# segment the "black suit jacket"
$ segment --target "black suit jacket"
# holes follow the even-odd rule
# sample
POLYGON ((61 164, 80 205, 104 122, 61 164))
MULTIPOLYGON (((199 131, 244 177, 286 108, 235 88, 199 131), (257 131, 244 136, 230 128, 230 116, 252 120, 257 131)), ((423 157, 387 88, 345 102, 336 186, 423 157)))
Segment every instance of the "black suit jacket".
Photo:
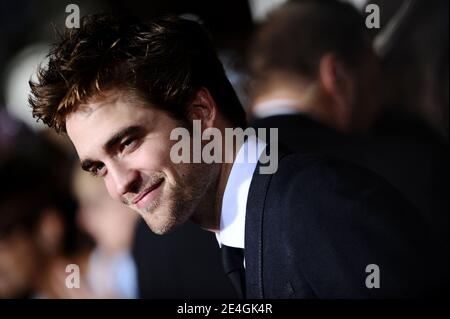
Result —
MULTIPOLYGON (((430 241, 427 246, 427 259, 428 269, 435 281, 440 282, 442 287, 448 287, 449 249, 448 243, 449 224, 448 213, 449 209, 448 202, 448 144, 443 143, 422 123, 412 118, 407 118, 391 115, 383 117, 379 122, 371 136, 361 137, 341 133, 318 122, 304 114, 273 116, 253 121, 252 126, 265 128, 274 127, 278 128, 279 141, 286 145, 292 151, 311 154, 322 154, 352 162, 360 166, 370 169, 384 178, 404 195, 419 211, 424 224, 431 235, 430 241)), ((409 216, 404 216, 405 228, 409 223, 409 216)))
POLYGON ((304 114, 292 114, 273 116, 252 121, 252 126, 266 128, 273 127, 278 128, 279 141, 293 151, 324 154, 352 162, 372 170, 383 177, 394 186, 421 211, 442 224, 448 224, 448 194, 449 190, 448 179, 448 144, 444 143, 431 132, 428 127, 416 120, 408 118, 400 118, 396 116, 386 116, 380 120, 370 136, 363 137, 342 133, 319 122, 304 114))
POLYGON ((247 298, 396 298, 425 296, 436 290, 435 274, 431 273, 426 264, 428 259, 426 250, 429 241, 427 231, 420 215, 398 192, 382 179, 369 171, 340 161, 314 156, 281 152, 277 173, 270 175, 259 175, 259 164, 254 174, 249 193, 246 217, 245 250, 247 298), (374 263, 380 268, 380 288, 369 289, 366 285, 366 266, 374 263))

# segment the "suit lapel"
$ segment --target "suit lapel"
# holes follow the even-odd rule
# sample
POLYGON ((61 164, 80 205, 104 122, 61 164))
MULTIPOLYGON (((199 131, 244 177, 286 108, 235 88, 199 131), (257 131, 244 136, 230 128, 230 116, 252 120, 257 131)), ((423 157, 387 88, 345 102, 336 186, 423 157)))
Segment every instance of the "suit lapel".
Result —
POLYGON ((263 225, 263 215, 265 199, 271 175, 262 175, 258 173, 260 162, 258 164, 251 183, 247 202, 247 206, 245 228, 245 250, 246 272, 247 296, 249 298, 264 298, 262 274, 262 259, 263 239, 262 235, 263 225))
MULTIPOLYGON (((257 166, 252 179, 249 191, 246 210, 245 235, 245 252, 246 274, 247 298, 252 299, 264 299, 263 269, 263 238, 264 210, 266 197, 272 174, 259 174, 260 161, 257 166)), ((288 153, 284 149, 279 149, 279 160, 288 153)))

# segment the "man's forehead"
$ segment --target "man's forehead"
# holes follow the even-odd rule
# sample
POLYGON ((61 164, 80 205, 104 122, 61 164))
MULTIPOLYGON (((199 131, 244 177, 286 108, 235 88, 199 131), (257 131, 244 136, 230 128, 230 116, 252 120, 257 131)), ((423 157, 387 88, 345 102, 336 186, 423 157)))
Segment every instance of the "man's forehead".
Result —
POLYGON ((66 119, 66 123, 67 131, 70 137, 70 131, 76 131, 78 127, 86 128, 87 126, 92 125, 95 127, 106 125, 112 125, 119 119, 125 120, 128 118, 132 118, 136 115, 136 110, 131 110, 131 108, 144 104, 137 99, 132 97, 130 93, 119 90, 117 91, 110 91, 95 96, 91 98, 84 103, 78 105, 74 112, 68 115, 66 119))
POLYGON ((133 123, 137 114, 136 110, 130 110, 131 105, 125 105, 126 101, 122 101, 119 94, 100 100, 93 100, 80 106, 77 110, 68 116, 66 120, 66 127, 67 133, 77 151, 80 158, 93 156, 98 153, 109 138, 124 127, 133 123))
POLYGON ((80 109, 69 115, 66 120, 66 127, 67 133, 75 148, 81 160, 86 159, 95 159, 101 156, 109 142, 122 132, 130 128, 143 127, 147 127, 152 123, 156 122, 156 117, 159 112, 152 107, 148 107, 144 101, 134 96, 119 92, 109 94, 103 98, 92 99, 87 103, 80 105, 80 109))
POLYGON ((121 101, 127 101, 126 95, 121 91, 109 91, 104 93, 96 95, 89 99, 85 102, 80 104, 76 109, 76 110, 73 114, 79 113, 80 116, 89 117, 93 113, 108 105, 111 106, 116 104, 121 101))

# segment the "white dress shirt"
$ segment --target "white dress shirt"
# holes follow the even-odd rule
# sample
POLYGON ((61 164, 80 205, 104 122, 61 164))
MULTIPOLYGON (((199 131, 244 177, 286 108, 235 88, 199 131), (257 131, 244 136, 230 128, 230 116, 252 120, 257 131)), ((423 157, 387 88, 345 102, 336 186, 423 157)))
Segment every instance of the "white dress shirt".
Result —
POLYGON ((222 207, 220 221, 220 231, 215 233, 220 246, 224 245, 237 248, 245 249, 245 223, 247 200, 252 177, 257 165, 258 160, 267 145, 255 136, 250 136, 244 143, 239 150, 237 154, 227 181, 222 202, 222 207))
POLYGON ((264 118, 272 116, 281 115, 290 115, 300 113, 297 107, 302 101, 295 99, 270 99, 263 102, 258 103, 253 107, 253 111, 254 115, 258 118, 264 118))

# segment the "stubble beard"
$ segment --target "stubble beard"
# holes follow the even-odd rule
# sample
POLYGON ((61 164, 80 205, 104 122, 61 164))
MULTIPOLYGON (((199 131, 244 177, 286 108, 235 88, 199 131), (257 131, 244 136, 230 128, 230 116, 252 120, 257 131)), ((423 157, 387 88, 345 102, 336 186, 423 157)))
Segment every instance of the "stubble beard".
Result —
MULTIPOLYGON (((164 192, 144 209, 140 210, 139 213, 144 219, 151 230, 156 234, 161 235, 169 233, 177 227, 183 224, 190 218, 197 213, 196 211, 202 202, 212 200, 207 195, 211 190, 212 186, 216 184, 217 175, 212 165, 201 163, 199 164, 186 164, 186 165, 181 183, 165 185, 168 191, 164 192)), ((212 214, 215 212, 211 211, 201 213, 205 214, 212 214)))

